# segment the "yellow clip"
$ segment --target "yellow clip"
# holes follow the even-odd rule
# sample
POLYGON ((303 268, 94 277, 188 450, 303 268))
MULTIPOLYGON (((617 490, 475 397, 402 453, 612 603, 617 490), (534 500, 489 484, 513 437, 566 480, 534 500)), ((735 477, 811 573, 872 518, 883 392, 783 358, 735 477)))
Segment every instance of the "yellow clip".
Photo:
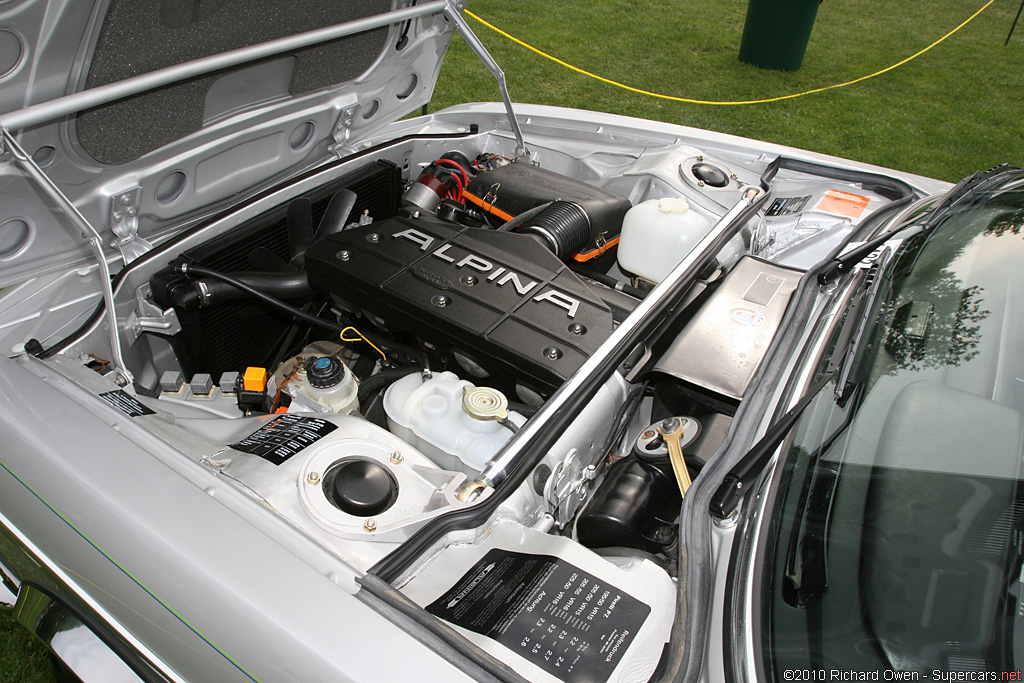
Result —
POLYGON ((340 338, 342 341, 349 342, 364 341, 376 350, 386 362, 388 356, 378 347, 355 328, 352 326, 348 326, 341 331, 340 338), (346 338, 345 333, 351 330, 358 338, 346 338))

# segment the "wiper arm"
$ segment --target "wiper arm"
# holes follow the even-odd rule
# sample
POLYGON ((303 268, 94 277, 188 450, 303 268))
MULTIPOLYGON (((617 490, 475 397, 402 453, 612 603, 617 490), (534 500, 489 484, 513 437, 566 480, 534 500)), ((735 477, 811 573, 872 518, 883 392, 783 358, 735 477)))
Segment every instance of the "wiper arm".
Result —
POLYGON ((842 275, 850 271, 898 234, 908 232, 912 228, 917 228, 904 237, 919 234, 925 227, 912 224, 905 224, 883 234, 879 235, 840 255, 826 268, 820 272, 817 279, 819 284, 823 286, 829 284, 842 275))
POLYGON ((763 437, 744 455, 740 461, 726 476, 711 500, 710 507, 710 514, 720 520, 726 519, 733 514, 762 471, 812 400, 833 378, 835 374, 834 369, 820 379, 786 414, 770 427, 763 437))
POLYGON ((1019 167, 1004 164, 983 172, 979 172, 960 181, 933 210, 928 219, 923 225, 905 224, 878 236, 851 250, 840 255, 826 268, 818 274, 819 285, 828 285, 842 275, 847 273, 886 242, 913 227, 920 227, 913 233, 930 230, 940 223, 953 209, 979 193, 1004 180, 1006 176, 1021 172, 1019 167))
POLYGON ((872 293, 877 285, 877 279, 864 281, 868 286, 867 292, 859 294, 849 308, 823 376, 809 389, 791 409, 769 428, 762 438, 747 452, 726 476, 711 500, 710 515, 721 520, 731 517, 775 452, 785 439, 803 412, 811 402, 837 374, 843 376, 842 370, 849 367, 852 362, 853 350, 864 330, 863 323, 866 310, 874 299, 872 293))

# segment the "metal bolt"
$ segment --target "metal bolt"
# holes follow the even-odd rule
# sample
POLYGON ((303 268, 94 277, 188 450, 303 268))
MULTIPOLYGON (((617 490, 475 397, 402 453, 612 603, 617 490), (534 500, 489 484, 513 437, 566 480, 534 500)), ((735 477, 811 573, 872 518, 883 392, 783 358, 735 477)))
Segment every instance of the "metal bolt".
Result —
POLYGON ((655 437, 656 433, 654 430, 647 430, 642 434, 642 438, 646 439, 650 439, 655 437))
POLYGON ((474 286, 477 282, 477 278, 472 275, 466 275, 461 278, 462 283, 467 286, 474 286))
POLYGON ((307 483, 312 486, 317 486, 320 482, 321 478, 319 472, 310 472, 307 476, 307 483))
POLYGON ((562 356, 562 352, 556 347, 549 347, 544 350, 544 355, 547 359, 552 360, 559 360, 562 356))
POLYGON ((113 214, 113 218, 115 222, 119 222, 123 220, 123 214, 120 212, 115 211, 113 214))
POLYGON ((400 464, 404 461, 404 457, 402 455, 399 451, 393 451, 390 456, 390 462, 396 465, 400 464))
POLYGON ((137 216, 138 212, 138 210, 134 207, 129 207, 126 212, 129 217, 133 217, 137 216))
POLYGON ((375 519, 371 518, 367 518, 364 523, 364 529, 369 532, 375 531, 377 527, 377 523, 375 519))
POLYGON ((698 155, 695 159, 699 162, 703 162, 704 160, 704 156, 702 155, 698 155))
POLYGON ((437 295, 431 299, 431 303, 437 307, 442 308, 446 306, 451 302, 448 296, 442 295, 437 295))
POLYGON ((575 335, 581 335, 585 334, 587 330, 585 326, 579 323, 572 323, 568 328, 568 333, 575 335))
POLYGON ((368 235, 367 236, 367 240, 372 243, 378 243, 380 240, 380 235, 376 233, 372 233, 368 235))
POLYGON ((698 180, 697 183, 698 187, 703 187, 705 186, 705 182, 702 180, 698 180))
POLYGON ((733 180, 738 180, 738 176, 736 173, 732 173, 731 175, 730 173, 730 178, 733 180))
POLYGON ((125 194, 120 197, 120 202, 121 204, 126 206, 130 204, 131 202, 131 197, 129 194, 125 194))
POLYGON ((342 261, 348 261, 350 258, 350 252, 346 250, 342 250, 337 253, 337 258, 342 261))

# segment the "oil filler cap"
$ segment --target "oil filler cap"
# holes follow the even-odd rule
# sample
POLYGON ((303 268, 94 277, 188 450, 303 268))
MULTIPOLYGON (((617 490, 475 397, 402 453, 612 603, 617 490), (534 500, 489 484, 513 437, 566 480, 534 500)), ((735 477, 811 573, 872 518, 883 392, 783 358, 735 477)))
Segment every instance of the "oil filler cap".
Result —
POLYGON ((369 459, 358 458, 341 461, 327 471, 324 483, 324 491, 332 505, 344 512, 353 516, 368 517, 381 514, 393 505, 398 495, 398 484, 385 467, 369 459))
POLYGON ((329 388, 338 385, 343 379, 345 372, 345 367, 336 357, 323 357, 311 358, 306 361, 305 366, 308 381, 314 388, 329 388))

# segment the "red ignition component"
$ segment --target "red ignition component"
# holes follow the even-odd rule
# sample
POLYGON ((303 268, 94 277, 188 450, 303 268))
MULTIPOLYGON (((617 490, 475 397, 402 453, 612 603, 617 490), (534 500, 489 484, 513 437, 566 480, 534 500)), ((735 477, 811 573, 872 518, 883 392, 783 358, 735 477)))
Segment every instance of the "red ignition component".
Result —
POLYGON ((449 193, 449 197, 457 201, 462 202, 462 196, 464 191, 468 186, 470 180, 469 175, 465 168, 459 163, 452 159, 442 157, 433 163, 450 167, 459 172, 453 175, 459 186, 458 191, 449 193))
POLYGON ((427 166, 418 178, 412 183, 403 196, 403 204, 434 213, 444 198, 460 199, 467 181, 461 176, 466 172, 459 165, 445 159, 440 159, 427 166), (453 164, 456 168, 448 164, 453 164))

